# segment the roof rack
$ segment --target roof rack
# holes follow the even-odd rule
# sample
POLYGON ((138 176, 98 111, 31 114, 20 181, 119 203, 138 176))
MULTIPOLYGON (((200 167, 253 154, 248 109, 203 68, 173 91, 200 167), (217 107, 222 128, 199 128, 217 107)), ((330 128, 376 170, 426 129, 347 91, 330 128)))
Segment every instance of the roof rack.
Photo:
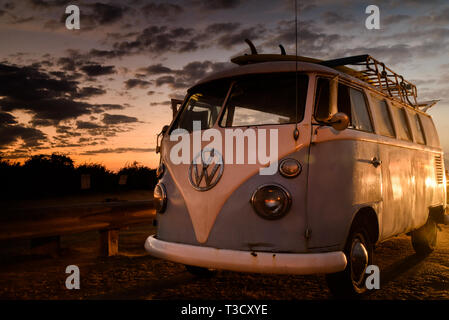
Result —
POLYGON ((386 66, 381 62, 368 55, 358 55, 339 59, 323 61, 318 64, 338 69, 338 67, 348 65, 356 66, 360 67, 359 70, 345 71, 353 76, 374 86, 380 90, 386 93, 393 98, 395 98, 416 108, 421 105, 417 101, 417 90, 416 86, 386 66))
POLYGON ((417 102, 417 90, 416 86, 380 62, 369 55, 360 55, 324 61, 317 59, 306 57, 290 55, 286 55, 284 47, 280 44, 281 54, 258 54, 254 45, 250 40, 245 39, 251 50, 251 55, 236 56, 230 60, 235 64, 242 65, 272 61, 298 61, 314 63, 330 67, 350 75, 370 84, 379 90, 387 94, 392 98, 407 104, 416 109, 425 112, 440 100, 436 100, 421 102, 417 102), (348 65, 358 67, 358 69, 346 67, 348 65))

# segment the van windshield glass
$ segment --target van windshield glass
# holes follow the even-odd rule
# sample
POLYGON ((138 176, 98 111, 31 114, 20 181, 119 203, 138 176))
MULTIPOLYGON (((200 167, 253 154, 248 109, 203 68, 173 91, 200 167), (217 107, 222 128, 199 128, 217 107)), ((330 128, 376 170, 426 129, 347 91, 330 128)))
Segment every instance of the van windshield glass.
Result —
MULTIPOLYGON (((264 125, 294 123, 296 119, 295 103, 296 99, 295 87, 296 83, 296 78, 294 73, 280 73, 276 74, 252 75, 239 78, 234 84, 226 106, 226 109, 220 123, 221 126, 226 127, 264 125)), ((308 83, 308 76, 303 74, 298 74, 298 113, 297 118, 298 122, 302 121, 304 114, 308 83)))
POLYGON ((201 130, 209 129, 215 124, 226 96, 229 89, 230 83, 229 81, 214 81, 195 88, 191 91, 186 103, 175 123, 172 130, 180 128, 188 131, 189 132, 193 132, 193 124, 195 120, 201 123, 201 130))

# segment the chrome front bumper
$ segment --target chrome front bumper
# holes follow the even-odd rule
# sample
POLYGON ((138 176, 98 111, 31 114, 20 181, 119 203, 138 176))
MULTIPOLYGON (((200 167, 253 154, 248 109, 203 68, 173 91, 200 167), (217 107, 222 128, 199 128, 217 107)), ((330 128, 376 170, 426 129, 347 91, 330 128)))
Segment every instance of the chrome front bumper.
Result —
POLYGON ((162 241, 155 238, 155 236, 149 236, 145 243, 145 249, 153 256, 163 259, 183 264, 215 269, 220 269, 243 272, 258 273, 283 274, 295 274, 302 275, 309 274, 332 273, 343 271, 347 263, 346 257, 342 251, 322 253, 276 253, 264 252, 244 251, 210 248, 162 241))

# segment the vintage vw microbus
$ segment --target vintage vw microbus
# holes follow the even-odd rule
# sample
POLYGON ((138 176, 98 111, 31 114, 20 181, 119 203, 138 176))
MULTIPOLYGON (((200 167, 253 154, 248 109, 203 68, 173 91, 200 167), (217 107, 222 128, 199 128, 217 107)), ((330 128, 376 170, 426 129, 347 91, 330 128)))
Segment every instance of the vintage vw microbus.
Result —
POLYGON ((153 256, 184 264, 191 273, 205 273, 212 268, 244 272, 287 274, 326 274, 328 285, 334 294, 356 295, 365 292, 366 267, 371 265, 374 245, 399 234, 410 234, 414 249, 421 254, 427 254, 435 249, 438 223, 445 223, 446 187, 443 153, 433 121, 426 111, 435 101, 419 103, 415 86, 375 59, 367 55, 325 61, 282 54, 277 55, 261 54, 250 44, 253 53, 232 59, 238 66, 209 76, 190 88, 170 126, 166 126, 161 133, 159 180, 154 192, 157 232, 146 240, 145 248, 153 256), (195 135, 200 135, 213 128, 225 138, 227 129, 242 133, 245 143, 243 164, 225 160, 237 156, 238 147, 215 149, 207 147, 212 139, 204 139, 195 147, 195 135), (245 161, 257 153, 264 137, 277 145, 276 170, 271 174, 261 174, 261 168, 268 165, 245 161), (180 130, 190 139, 188 162, 173 161, 173 154, 181 135, 172 140, 173 133, 180 130), (277 140, 268 135, 271 129, 277 131, 277 140), (255 135, 258 140, 256 146, 248 146, 255 135), (256 133, 244 135, 249 129, 256 133), (257 134, 264 129, 265 135, 257 134))

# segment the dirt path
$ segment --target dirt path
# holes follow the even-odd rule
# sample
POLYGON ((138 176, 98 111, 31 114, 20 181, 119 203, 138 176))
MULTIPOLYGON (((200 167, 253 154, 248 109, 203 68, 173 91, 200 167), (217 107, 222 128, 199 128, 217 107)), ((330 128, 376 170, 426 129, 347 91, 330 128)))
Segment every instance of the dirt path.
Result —
MULTIPOLYGON (((146 255, 143 246, 145 238, 154 231, 152 226, 139 226, 123 231, 120 237, 120 256, 109 258, 101 258, 97 256, 98 246, 98 235, 93 232, 63 238, 63 254, 57 258, 30 255, 24 248, 25 243, 2 243, 0 257, 0 299, 267 299, 327 299, 331 298, 323 275, 309 276, 298 276, 243 274, 219 270, 213 278, 203 279, 196 278, 187 273, 182 265, 159 260, 146 255), (77 264, 81 273, 81 290, 68 290, 64 287, 66 276, 65 271, 66 265, 77 264)), ((414 256, 409 237, 401 236, 383 243, 376 249, 374 262, 381 268, 381 290, 376 290, 366 295, 363 299, 449 299, 449 227, 444 226, 439 234, 438 249, 425 259, 414 256)))

